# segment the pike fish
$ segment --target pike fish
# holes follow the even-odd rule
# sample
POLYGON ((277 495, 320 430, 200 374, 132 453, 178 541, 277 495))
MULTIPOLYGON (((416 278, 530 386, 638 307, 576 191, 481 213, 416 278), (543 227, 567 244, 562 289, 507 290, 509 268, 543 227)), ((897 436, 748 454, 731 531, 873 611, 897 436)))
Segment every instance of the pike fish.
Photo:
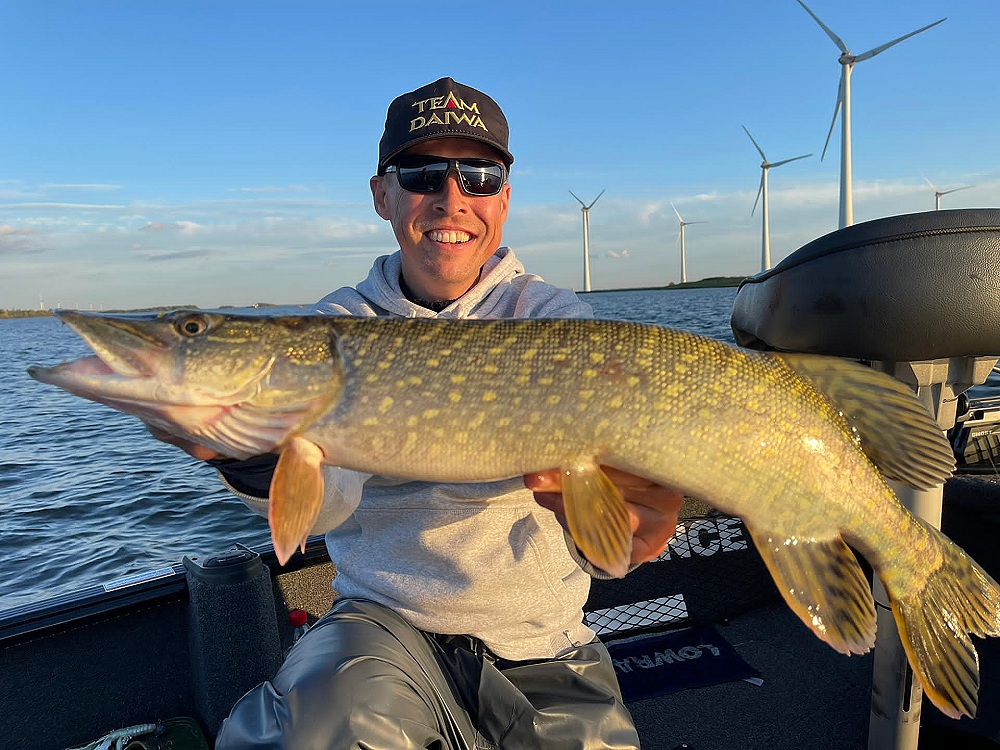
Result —
POLYGON ((1000 636, 1000 587, 987 573, 944 535, 903 508, 884 476, 921 489, 938 485, 951 474, 955 460, 938 426, 903 383, 857 363, 812 355, 749 352, 688 332, 637 323, 595 320, 413 320, 319 316, 269 317, 186 311, 140 316, 60 311, 57 315, 87 341, 97 355, 50 367, 30 367, 33 378, 133 415, 174 434, 238 459, 270 452, 280 453, 270 492, 270 523, 276 551, 284 562, 304 540, 323 502, 323 464, 415 480, 450 482, 492 481, 560 467, 569 530, 582 552, 597 566, 619 577, 628 570, 632 532, 623 498, 600 468, 607 465, 673 487, 741 518, 788 605, 816 635, 842 654, 865 653, 874 645, 876 617, 871 589, 851 547, 867 559, 886 588, 908 658, 929 698, 948 716, 975 715, 978 697, 978 655, 969 636, 1000 636))

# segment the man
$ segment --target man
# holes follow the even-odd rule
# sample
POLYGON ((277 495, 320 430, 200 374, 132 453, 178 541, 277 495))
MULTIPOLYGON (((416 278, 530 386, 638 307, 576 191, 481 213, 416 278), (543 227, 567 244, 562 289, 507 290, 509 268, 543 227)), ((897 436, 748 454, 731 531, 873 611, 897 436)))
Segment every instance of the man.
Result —
MULTIPOLYGON (((249 692, 234 708, 219 734, 216 748, 294 747, 339 748, 637 748, 637 735, 620 695, 608 652, 581 620, 591 576, 606 576, 581 557, 565 531, 558 470, 491 483, 441 485, 369 476, 327 467, 329 491, 361 500, 353 516, 319 523, 338 571, 334 584, 339 596, 332 609, 297 643, 274 679, 249 692)), ((400 251, 377 259, 367 279, 356 287, 339 289, 316 304, 318 313, 456 318, 589 317, 592 310, 573 294, 526 273, 510 249, 499 246, 510 198, 507 119, 487 95, 446 77, 395 99, 389 107, 371 188, 376 213, 391 224, 400 251)), ((680 493, 608 468, 630 507, 635 531, 633 564, 657 556, 675 529, 680 493)), ((268 459, 217 463, 226 480, 259 512, 273 462, 268 459)), ((211 458, 205 450, 184 446, 199 458, 211 458)))

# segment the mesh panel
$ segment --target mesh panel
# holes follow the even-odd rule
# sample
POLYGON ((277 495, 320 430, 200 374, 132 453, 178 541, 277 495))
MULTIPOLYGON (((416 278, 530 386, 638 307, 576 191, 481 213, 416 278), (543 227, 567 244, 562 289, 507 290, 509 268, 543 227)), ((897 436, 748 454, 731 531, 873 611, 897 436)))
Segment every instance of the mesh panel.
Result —
POLYGON ((593 611, 586 614, 584 620, 598 635, 634 630, 667 624, 681 623, 687 619, 688 615, 686 603, 682 595, 675 595, 593 611))
POLYGON ((585 613, 585 622, 601 635, 612 635, 653 628, 674 627, 697 621, 723 621, 743 612, 781 599, 741 520, 726 515, 708 514, 679 519, 677 531, 660 557, 637 568, 622 579, 593 582, 585 613))

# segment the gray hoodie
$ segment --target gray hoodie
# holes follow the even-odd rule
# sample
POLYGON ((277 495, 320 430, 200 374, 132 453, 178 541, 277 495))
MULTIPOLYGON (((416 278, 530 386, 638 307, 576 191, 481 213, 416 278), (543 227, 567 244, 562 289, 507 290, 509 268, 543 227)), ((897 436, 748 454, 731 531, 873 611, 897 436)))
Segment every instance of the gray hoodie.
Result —
MULTIPOLYGON (((341 520, 329 517, 313 531, 326 530, 329 554, 338 567, 334 587, 340 595, 370 599, 395 609, 417 628, 438 633, 475 635, 500 657, 516 660, 549 658, 576 644, 590 642, 595 634, 581 622, 591 576, 577 562, 562 528, 552 514, 538 505, 520 476, 494 483, 450 484, 407 482, 326 467, 327 483, 341 493, 336 502, 345 502, 343 495, 354 495, 363 486, 360 498, 346 497, 347 509, 358 503, 354 513, 334 527, 341 520)), ((342 288, 323 298, 315 307, 316 313, 441 318, 592 317, 592 309, 571 292, 548 284, 527 272, 509 248, 500 248, 485 266, 478 285, 438 314, 407 300, 400 290, 400 253, 378 258, 366 280, 355 288, 342 288)))

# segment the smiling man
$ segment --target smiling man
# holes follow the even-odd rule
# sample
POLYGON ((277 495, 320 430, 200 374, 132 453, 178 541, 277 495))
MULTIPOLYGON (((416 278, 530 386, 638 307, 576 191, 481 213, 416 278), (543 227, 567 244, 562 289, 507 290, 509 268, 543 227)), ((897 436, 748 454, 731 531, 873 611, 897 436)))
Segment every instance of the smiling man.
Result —
MULTIPOLYGON (((275 678, 250 692, 238 703, 219 734, 216 748, 530 748, 638 748, 636 730, 622 701, 608 652, 582 620, 592 576, 607 577, 581 556, 561 526, 564 520, 558 471, 488 483, 446 484, 407 482, 326 467, 327 508, 358 506, 348 518, 323 516, 313 533, 323 531, 337 571, 334 607, 297 642, 275 678)), ((364 282, 332 292, 315 306, 318 313, 346 315, 459 318, 590 317, 593 311, 570 291, 552 286, 526 271, 510 249, 500 245, 511 196, 507 122, 498 105, 486 95, 446 77, 395 99, 389 107, 371 188, 376 213, 391 224, 400 250, 377 259, 364 282)), ((628 504, 635 532, 632 561, 635 565, 659 555, 675 527, 681 494, 608 468, 628 504)), ((272 459, 220 463, 223 477, 259 512, 265 512, 272 459)))

